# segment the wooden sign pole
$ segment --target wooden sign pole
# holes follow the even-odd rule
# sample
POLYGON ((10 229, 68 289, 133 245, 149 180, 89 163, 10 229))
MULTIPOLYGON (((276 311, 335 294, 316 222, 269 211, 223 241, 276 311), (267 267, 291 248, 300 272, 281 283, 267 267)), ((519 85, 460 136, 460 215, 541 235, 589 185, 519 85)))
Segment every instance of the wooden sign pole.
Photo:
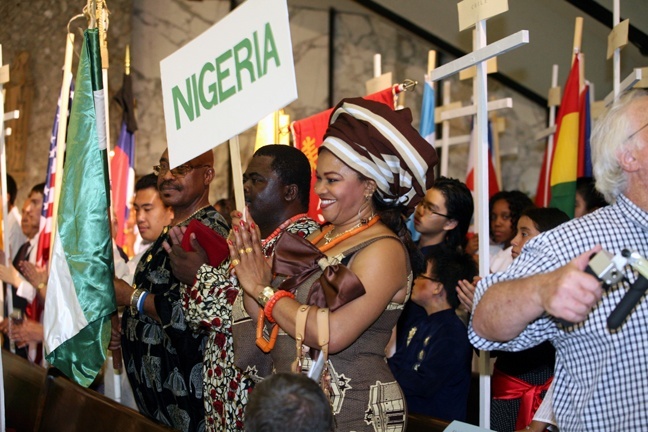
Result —
POLYGON ((245 202, 244 197, 242 163, 241 163, 239 139, 238 134, 229 140, 230 161, 231 163, 236 210, 237 209, 242 212, 246 221, 247 221, 247 211, 245 211, 245 202))
MULTIPOLYGON (((2 45, 0 45, 0 68, 2 68, 2 79, 0 79, 0 162, 2 202, 2 239, 5 252, 3 265, 8 267, 10 259, 8 239, 6 229, 6 223, 8 215, 8 205, 5 199, 7 196, 7 179, 5 137, 5 130, 4 95, 3 86, 9 79, 9 65, 3 66, 2 59, 2 45)), ((4 291, 0 288, 0 307, 2 307, 0 313, 4 318, 4 299, 5 301, 4 291)), ((7 287, 9 291, 12 288, 7 287)))

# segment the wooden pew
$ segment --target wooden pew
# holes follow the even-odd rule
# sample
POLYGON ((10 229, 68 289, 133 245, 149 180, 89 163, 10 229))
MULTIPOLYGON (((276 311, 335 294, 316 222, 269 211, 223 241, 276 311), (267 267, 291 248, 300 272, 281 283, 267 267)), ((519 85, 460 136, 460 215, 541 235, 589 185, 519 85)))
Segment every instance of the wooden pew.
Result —
POLYGON ((114 401, 92 390, 87 389, 71 381, 65 377, 48 375, 45 388, 46 396, 44 405, 37 423, 35 431, 42 432, 58 432, 62 431, 71 432, 79 431, 108 432, 116 431, 125 432, 166 432, 174 430, 166 426, 156 423, 137 412, 114 401))
POLYGON ((445 430, 450 423, 448 421, 432 417, 421 414, 416 414, 410 413, 408 415, 406 432, 441 432, 445 430))
POLYGON ((3 349, 2 354, 4 389, 6 402, 5 409, 7 430, 24 431, 33 431, 40 407, 44 401, 44 389, 46 377, 46 370, 14 354, 7 350, 3 349))

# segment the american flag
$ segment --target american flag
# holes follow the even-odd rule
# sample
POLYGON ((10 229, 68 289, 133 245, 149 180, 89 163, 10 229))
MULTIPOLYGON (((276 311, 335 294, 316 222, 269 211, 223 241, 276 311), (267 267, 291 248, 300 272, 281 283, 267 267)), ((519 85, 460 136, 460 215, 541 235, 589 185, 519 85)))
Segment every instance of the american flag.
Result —
MULTIPOLYGON (((50 139, 50 145, 48 165, 44 191, 43 208, 40 221, 40 235, 38 245, 36 262, 38 266, 47 266, 49 260, 50 254, 54 207, 57 155, 58 147, 57 140, 60 118, 60 106, 61 102, 60 97, 57 106, 55 118, 50 139)), ((70 93, 68 107, 68 111, 64 119, 67 120, 69 116, 69 109, 72 104, 74 89, 73 81, 70 86, 70 93)))

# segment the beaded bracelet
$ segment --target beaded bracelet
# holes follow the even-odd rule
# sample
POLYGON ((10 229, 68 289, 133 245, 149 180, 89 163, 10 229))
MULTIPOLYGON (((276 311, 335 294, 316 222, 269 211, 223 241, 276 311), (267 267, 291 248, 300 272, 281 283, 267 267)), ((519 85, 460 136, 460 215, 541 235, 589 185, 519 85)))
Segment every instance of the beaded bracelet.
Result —
POLYGON ((149 294, 149 292, 147 291, 143 291, 143 292, 139 298, 138 300, 137 307, 139 313, 143 314, 144 312, 144 301, 149 294))
POLYGON ((288 297, 293 299, 295 298, 294 294, 288 291, 284 290, 278 290, 271 298, 266 304, 264 309, 265 316, 271 324, 277 322, 273 319, 272 314, 273 309, 278 300, 284 297, 288 297))

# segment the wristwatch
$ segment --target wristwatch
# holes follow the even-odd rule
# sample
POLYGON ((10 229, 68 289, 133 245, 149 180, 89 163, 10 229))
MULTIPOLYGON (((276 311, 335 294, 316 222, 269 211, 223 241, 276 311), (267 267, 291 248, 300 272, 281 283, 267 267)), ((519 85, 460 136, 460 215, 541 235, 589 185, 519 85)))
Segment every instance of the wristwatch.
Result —
POLYGON ((258 294, 257 298, 257 302, 263 307, 265 307, 266 303, 273 297, 276 291, 275 289, 270 286, 267 286, 263 288, 263 290, 258 294))

